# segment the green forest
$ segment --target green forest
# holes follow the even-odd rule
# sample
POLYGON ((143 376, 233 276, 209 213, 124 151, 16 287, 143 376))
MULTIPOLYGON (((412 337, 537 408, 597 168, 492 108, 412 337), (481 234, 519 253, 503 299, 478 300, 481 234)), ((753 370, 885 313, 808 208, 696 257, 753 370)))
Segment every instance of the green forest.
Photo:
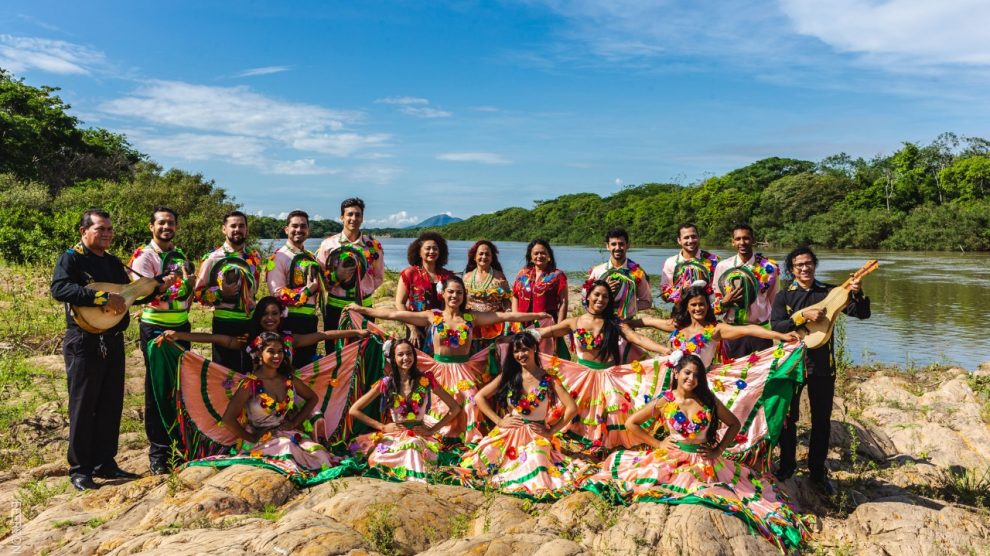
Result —
MULTIPOLYGON (((588 192, 537 201, 532 209, 509 208, 438 228, 450 239, 529 240, 537 236, 565 244, 598 244, 605 229, 622 225, 638 245, 672 245, 679 222, 696 221, 709 245, 725 245, 734 222, 747 221, 756 227, 759 240, 775 245, 809 244, 829 248, 878 248, 900 250, 990 251, 990 141, 946 133, 926 145, 904 143, 896 152, 867 160, 840 154, 815 162, 772 157, 690 186, 652 183, 628 187, 605 198, 588 192)), ((58 254, 78 241, 77 222, 83 210, 97 206, 111 212, 117 232, 113 250, 123 256, 148 239, 147 221, 152 207, 168 204, 180 214, 179 244, 191 254, 201 255, 221 243, 220 224, 223 213, 240 206, 224 189, 203 175, 163 168, 131 146, 124 135, 82 125, 53 87, 31 87, 0 68, 0 259, 10 262, 51 262, 58 254)), ((250 217, 251 238, 282 237, 283 221, 269 217, 250 217)), ((311 221, 313 238, 340 231, 337 221, 311 221)), ((394 235, 418 234, 421 230, 388 230, 394 235)))
MULTIPOLYGON (((758 240, 776 247, 804 244, 830 248, 990 251, 990 140, 944 133, 925 146, 906 142, 896 152, 866 160, 841 153, 816 162, 783 158, 768 158, 690 186, 652 183, 627 187, 607 198, 591 193, 577 193, 535 202, 532 209, 514 207, 474 217, 435 229, 451 239, 482 239, 527 241, 539 236, 559 244, 599 244, 606 229, 624 226, 635 245, 674 246, 679 224, 692 221, 698 226, 707 246, 727 246, 734 223, 746 222, 755 227, 758 240)), ((403 230, 393 235, 413 235, 422 231, 403 230)))

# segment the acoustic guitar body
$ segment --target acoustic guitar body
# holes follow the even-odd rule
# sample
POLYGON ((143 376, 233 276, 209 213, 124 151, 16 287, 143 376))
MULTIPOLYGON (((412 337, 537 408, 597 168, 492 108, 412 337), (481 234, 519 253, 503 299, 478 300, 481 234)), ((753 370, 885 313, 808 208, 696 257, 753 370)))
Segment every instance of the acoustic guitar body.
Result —
POLYGON ((850 303, 851 293, 847 286, 852 279, 861 279, 878 268, 879 264, 877 260, 870 260, 841 285, 832 289, 823 300, 804 309, 820 309, 824 311, 824 316, 816 321, 807 321, 798 332, 809 349, 819 348, 827 343, 831 338, 837 317, 850 303))
MULTIPOLYGON (((102 333, 118 324, 123 318, 126 311, 116 315, 112 313, 103 311, 103 307, 95 306, 89 307, 72 306, 72 315, 77 325, 85 331, 96 334, 102 333)), ((121 294, 125 301, 125 305, 129 309, 135 300, 146 297, 156 290, 158 283, 155 279, 143 277, 128 284, 104 283, 97 282, 88 284, 84 287, 88 289, 121 294)))

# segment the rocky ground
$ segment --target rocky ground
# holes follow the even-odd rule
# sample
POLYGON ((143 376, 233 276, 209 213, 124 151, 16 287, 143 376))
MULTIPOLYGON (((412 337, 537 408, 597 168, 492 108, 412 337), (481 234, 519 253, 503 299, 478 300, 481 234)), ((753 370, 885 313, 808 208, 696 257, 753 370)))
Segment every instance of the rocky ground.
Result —
MULTIPOLYGON (((8 432, 21 442, 48 447, 45 464, 30 467, 15 465, 0 475, 0 507, 10 508, 0 552, 31 554, 113 554, 154 552, 173 554, 542 554, 773 554, 777 550, 763 539, 750 535, 741 520, 702 507, 637 504, 627 507, 612 506, 588 493, 577 493, 551 504, 535 504, 522 499, 456 487, 390 483, 366 478, 345 478, 302 491, 275 472, 242 466, 225 469, 187 468, 171 476, 148 476, 129 483, 107 484, 97 491, 80 495, 69 488, 63 454, 68 425, 60 402, 48 402, 8 432)), ((818 517, 810 553, 857 554, 989 554, 990 516, 986 489, 990 484, 990 429, 987 425, 986 389, 990 384, 990 364, 974 372, 959 369, 852 372, 843 380, 842 399, 837 397, 830 463, 841 493, 831 500, 823 499, 798 476, 783 486, 802 510, 818 517)), ((119 461, 125 469, 148 472, 142 431, 126 424, 141 422, 140 407, 128 407, 119 461)), ((141 361, 136 351, 129 359, 127 389, 130 398, 142 394, 141 361)), ((59 369, 60 356, 46 356, 32 362, 59 369)))

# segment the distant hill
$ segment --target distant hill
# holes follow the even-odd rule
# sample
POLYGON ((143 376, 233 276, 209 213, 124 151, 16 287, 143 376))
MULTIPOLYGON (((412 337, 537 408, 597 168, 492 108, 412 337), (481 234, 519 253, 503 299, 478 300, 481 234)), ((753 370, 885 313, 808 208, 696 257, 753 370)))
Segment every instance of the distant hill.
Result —
POLYGON ((422 228, 443 226, 452 223, 461 222, 463 219, 443 214, 430 217, 424 220, 419 223, 405 227, 405 229, 417 229, 422 228))

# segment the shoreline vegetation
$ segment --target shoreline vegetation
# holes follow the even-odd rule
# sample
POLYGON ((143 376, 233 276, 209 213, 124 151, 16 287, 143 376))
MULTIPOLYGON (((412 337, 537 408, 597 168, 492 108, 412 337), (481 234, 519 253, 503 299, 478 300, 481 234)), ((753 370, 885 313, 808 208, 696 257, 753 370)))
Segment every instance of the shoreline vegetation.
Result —
MULTIPOLYGON (((64 459, 67 430, 65 378, 60 348, 65 325, 62 307, 48 296, 49 267, 1 264, 0 272, 0 429, 9 432, 0 437, 0 505, 18 510, 0 515, 0 547, 26 546, 28 553, 86 553, 118 547, 188 550, 190 546, 233 547, 255 542, 259 520, 276 529, 322 531, 350 549, 369 550, 382 554, 455 554, 477 550, 494 554, 559 547, 567 554, 599 553, 648 554, 658 546, 716 548, 725 553, 770 554, 776 550, 759 538, 751 537, 738 519, 699 507, 646 504, 614 507, 587 493, 577 493, 553 503, 534 503, 514 497, 448 486, 389 483, 365 478, 348 478, 300 491, 277 473, 239 466, 223 471, 189 468, 82 495, 69 488, 64 459), (422 524, 434 523, 428 534, 422 524)), ((904 553, 978 553, 990 538, 990 361, 970 371, 942 366, 908 368, 886 365, 852 366, 841 350, 844 331, 837 331, 839 374, 829 464, 841 493, 830 501, 819 497, 801 474, 782 485, 803 511, 818 516, 809 554, 904 553), (873 525, 878 519, 888 524, 879 531, 873 525)), ((147 445, 143 424, 143 366, 134 325, 127 330, 127 366, 119 461, 125 469, 147 473, 147 445)), ((391 272, 375 297, 377 305, 390 304, 397 276, 391 272)), ((191 312, 192 329, 208 330, 210 312, 197 304, 191 312)), ((298 539, 297 548, 316 545, 329 552, 327 537, 314 534, 298 539)), ((807 421, 799 425, 800 440, 806 443, 807 421)))

